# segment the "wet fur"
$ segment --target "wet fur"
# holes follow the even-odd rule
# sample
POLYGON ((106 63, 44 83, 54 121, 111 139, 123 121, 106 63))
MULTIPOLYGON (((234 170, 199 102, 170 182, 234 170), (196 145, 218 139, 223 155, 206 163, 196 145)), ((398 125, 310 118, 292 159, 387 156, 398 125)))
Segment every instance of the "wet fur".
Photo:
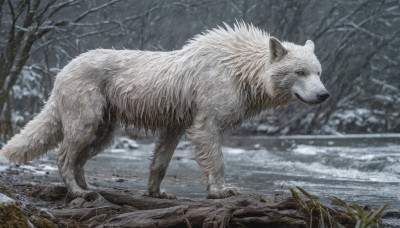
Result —
POLYGON ((57 76, 52 93, 43 110, 18 135, 14 136, 0 152, 12 162, 24 163, 39 157, 50 149, 58 145, 58 165, 61 176, 72 194, 78 196, 92 193, 84 178, 83 167, 88 159, 97 154, 111 142, 113 132, 118 124, 129 125, 159 133, 150 169, 147 194, 154 197, 173 198, 170 194, 160 191, 160 185, 172 156, 181 136, 186 133, 195 148, 195 158, 207 177, 208 193, 210 198, 222 198, 238 194, 237 190, 226 185, 224 178, 224 167, 221 149, 222 134, 225 130, 239 125, 246 119, 258 114, 265 109, 283 106, 293 99, 290 89, 296 79, 281 81, 285 70, 276 66, 281 59, 275 58, 287 53, 271 52, 269 35, 253 26, 240 23, 232 27, 218 28, 197 36, 180 50, 169 52, 155 52, 131 50, 112 50, 98 49, 82 54, 68 64, 57 76))

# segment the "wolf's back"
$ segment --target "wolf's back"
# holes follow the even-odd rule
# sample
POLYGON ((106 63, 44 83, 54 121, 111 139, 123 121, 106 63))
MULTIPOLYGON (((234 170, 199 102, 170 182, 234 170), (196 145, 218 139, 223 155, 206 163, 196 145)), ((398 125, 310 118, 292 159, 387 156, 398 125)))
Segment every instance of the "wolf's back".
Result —
POLYGON ((58 112, 54 102, 50 99, 41 112, 32 120, 28 123, 20 133, 16 135, 10 140, 7 143, 0 151, 0 155, 2 155, 12 162, 19 164, 33 160, 39 157, 57 145, 57 144, 62 138, 62 126, 58 112))

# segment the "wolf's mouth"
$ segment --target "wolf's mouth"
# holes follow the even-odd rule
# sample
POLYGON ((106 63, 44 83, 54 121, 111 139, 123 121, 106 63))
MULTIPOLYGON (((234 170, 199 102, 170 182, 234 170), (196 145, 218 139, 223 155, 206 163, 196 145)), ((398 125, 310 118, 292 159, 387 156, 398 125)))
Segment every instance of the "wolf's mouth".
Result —
POLYGON ((295 95, 299 100, 308 105, 314 106, 319 104, 323 102, 317 101, 312 101, 312 102, 304 100, 299 94, 295 93, 295 95))

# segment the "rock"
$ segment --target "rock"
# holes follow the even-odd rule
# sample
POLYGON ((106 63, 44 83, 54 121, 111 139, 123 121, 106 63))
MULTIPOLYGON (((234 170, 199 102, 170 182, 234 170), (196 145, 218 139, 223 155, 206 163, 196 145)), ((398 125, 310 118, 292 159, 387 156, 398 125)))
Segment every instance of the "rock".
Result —
POLYGON ((13 199, 1 193, 0 194, 0 206, 5 206, 13 204, 16 205, 16 201, 13 199))
POLYGON ((0 194, 0 223, 2 227, 31 227, 32 224, 29 222, 28 218, 22 210, 20 209, 15 200, 1 193, 0 194))
POLYGON ((121 138, 123 137, 115 139, 115 141, 112 147, 112 148, 117 149, 138 149, 139 147, 139 146, 136 141, 128 138, 121 138))

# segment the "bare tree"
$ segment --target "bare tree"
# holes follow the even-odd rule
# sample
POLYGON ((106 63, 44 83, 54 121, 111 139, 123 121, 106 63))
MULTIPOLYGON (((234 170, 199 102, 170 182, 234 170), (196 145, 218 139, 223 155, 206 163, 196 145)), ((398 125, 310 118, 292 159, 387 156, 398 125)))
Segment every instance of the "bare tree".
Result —
POLYGON ((318 109, 297 105, 266 115, 257 122, 273 126, 269 134, 333 133, 339 131, 367 132, 400 131, 400 107, 399 80, 396 79, 400 64, 400 57, 396 51, 400 43, 400 9, 397 1, 358 0, 354 1, 327 1, 305 0, 294 1, 228 0, 215 1, 209 0, 139 0, 135 1, 121 0, 90 0, 86 1, 70 0, 49 1, 37 0, 0 0, 0 32, 5 35, 0 37, 0 89, 0 135, 12 135, 12 88, 20 77, 22 68, 42 70, 44 76, 42 84, 51 89, 50 80, 55 68, 60 68, 77 55, 89 49, 98 48, 124 48, 148 50, 167 51, 179 48, 189 39, 202 31, 219 26, 224 22, 232 24, 237 20, 251 23, 269 32, 280 39, 302 44, 308 39, 312 39, 316 44, 316 50, 323 67, 323 78, 332 94, 331 100, 318 109), (343 113, 354 112, 365 108, 370 113, 362 117, 362 124, 358 125, 343 113), (34 64, 35 68, 26 68, 34 64), (374 118, 379 120, 371 122, 374 118))
POLYGON ((0 83, 0 135, 4 138, 13 134, 11 115, 12 104, 10 95, 13 87, 21 74, 23 67, 27 64, 30 57, 39 51, 55 43, 62 47, 62 42, 79 54, 79 43, 71 43, 71 39, 80 39, 109 31, 122 30, 124 24, 132 18, 125 18, 121 20, 95 20, 98 14, 108 9, 120 0, 102 1, 89 1, 69 0, 61 1, 51 0, 47 1, 37 0, 0 0, 0 33, 5 35, 0 38, 0 83), (77 32, 77 27, 85 28, 77 32))

